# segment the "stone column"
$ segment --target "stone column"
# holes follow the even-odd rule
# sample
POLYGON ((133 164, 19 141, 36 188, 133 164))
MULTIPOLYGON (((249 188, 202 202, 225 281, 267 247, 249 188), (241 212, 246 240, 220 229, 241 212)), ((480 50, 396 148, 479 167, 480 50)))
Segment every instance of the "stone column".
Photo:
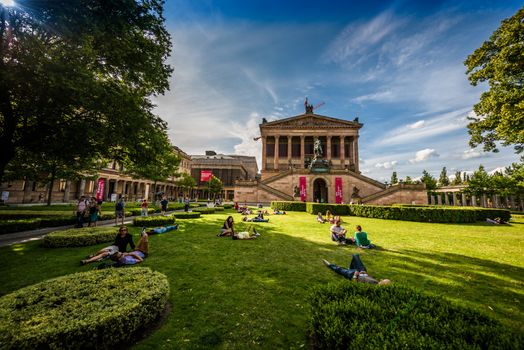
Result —
POLYGON ((462 193, 462 206, 467 206, 467 198, 465 193, 462 193))
POLYGON ((262 169, 260 170, 266 170, 266 136, 263 136, 262 139, 262 161, 261 165, 262 169))
POLYGON ((109 185, 110 179, 108 178, 107 177, 104 181, 104 195, 103 200, 106 201, 108 200, 109 192, 109 185))
POLYGON ((433 195, 429 195, 429 203, 430 205, 434 205, 434 197, 433 195))
POLYGON ((353 162, 353 155, 354 137, 350 137, 348 143, 348 153, 346 156, 348 160, 348 165, 351 165, 353 162))
POLYGON ((31 201, 31 197, 32 187, 33 181, 25 180, 24 181, 24 191, 22 201, 22 203, 30 202, 31 201))
POLYGON ((345 136, 340 136, 340 154, 341 168, 344 168, 345 162, 345 136))
POLYGON ((287 136, 288 144, 287 152, 289 153, 287 155, 288 163, 291 167, 292 161, 292 136, 287 136))
POLYGON ((329 162, 331 159, 331 140, 332 136, 327 136, 327 142, 326 146, 327 148, 326 157, 329 162))
POLYGON ((446 191, 444 194, 444 204, 446 205, 450 205, 449 200, 449 195, 446 191))
POLYGON ((442 198, 441 193, 438 193, 437 196, 437 201, 438 205, 442 205, 442 198))
POLYGON ((456 192, 452 192, 452 194, 453 206, 457 206, 458 205, 457 200, 458 200, 456 192))
POLYGON ((498 197, 497 195, 493 194, 492 197, 492 202, 493 208, 499 208, 498 197))
POLYGON ((487 198, 486 194, 483 193, 481 196, 481 206, 485 208, 486 206, 487 208, 487 198))
POLYGON ((70 180, 66 180, 64 191, 64 193, 63 202, 65 203, 69 202, 70 190, 71 182, 70 180))
POLYGON ((355 136, 354 143, 354 156, 355 172, 359 173, 359 161, 358 144, 358 136, 355 136))
POLYGON ((275 136, 275 142, 274 159, 274 169, 277 170, 279 169, 279 136, 275 136))
POLYGON ((79 192, 77 197, 79 198, 81 196, 85 194, 86 179, 85 181, 85 179, 81 179, 80 181, 79 188, 78 192, 79 192))
POLYGON ((300 168, 302 169, 306 167, 304 166, 305 158, 305 136, 300 136, 300 140, 301 144, 300 148, 301 164, 300 168))
POLYGON ((477 199, 475 195, 472 195, 471 198, 471 206, 477 206, 477 199))
POLYGON ((515 206, 515 202, 514 197, 513 195, 509 197, 509 202, 512 210, 516 210, 515 206))

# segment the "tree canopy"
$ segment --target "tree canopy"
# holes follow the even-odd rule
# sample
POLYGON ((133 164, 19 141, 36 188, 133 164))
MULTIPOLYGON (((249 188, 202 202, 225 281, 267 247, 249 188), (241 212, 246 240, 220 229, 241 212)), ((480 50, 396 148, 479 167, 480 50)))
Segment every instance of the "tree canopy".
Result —
POLYGON ((398 179, 397 172, 394 171, 391 176, 391 180, 390 181, 391 185, 397 184, 398 183, 398 179))
POLYGON ((428 191, 432 191, 436 189, 437 187, 437 182, 436 180, 428 171, 424 170, 421 178, 420 181, 426 185, 427 192, 428 191))
MULTIPOLYGON (((77 0, 59 1, 19 0, 17 6, 0 9, 0 131, 0 182, 9 163, 19 155, 47 153, 48 157, 54 152, 55 133, 60 130, 64 137, 59 140, 67 151, 58 156, 64 165, 80 158, 111 158, 150 165, 150 153, 144 154, 142 145, 153 151, 165 149, 166 145, 159 143, 156 134, 166 135, 167 124, 152 112, 151 96, 165 92, 172 69, 164 63, 171 50, 170 37, 164 26, 163 0, 77 0)), ((165 143, 168 137, 159 137, 165 143)))
POLYGON ((449 179, 447 175, 447 170, 444 166, 440 174, 438 182, 439 186, 448 186, 450 183, 449 179))
POLYGON ((490 89, 482 94, 479 102, 474 107, 476 116, 468 117, 471 121, 468 126, 470 136, 470 146, 475 147, 482 144, 485 151, 498 151, 496 141, 502 141, 503 146, 513 145, 518 154, 524 150, 524 6, 511 18, 503 20, 500 27, 493 33, 490 39, 486 41, 469 56, 465 61, 470 82, 474 86, 483 82, 488 82, 490 89))

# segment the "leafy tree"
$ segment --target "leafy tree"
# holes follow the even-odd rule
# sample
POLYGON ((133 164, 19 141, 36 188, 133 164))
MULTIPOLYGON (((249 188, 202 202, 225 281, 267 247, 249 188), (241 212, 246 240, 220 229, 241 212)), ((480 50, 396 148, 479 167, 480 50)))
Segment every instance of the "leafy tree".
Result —
POLYGON ((482 165, 480 165, 477 171, 476 170, 470 178, 469 177, 469 182, 467 187, 464 191, 472 195, 478 196, 484 194, 491 194, 494 192, 493 189, 490 175, 487 173, 482 165))
POLYGON ((165 133, 167 126, 161 119, 153 114, 150 96, 163 93, 168 87, 168 78, 172 70, 164 62, 170 52, 170 36, 164 27, 163 0, 71 0, 33 2, 31 7, 15 6, 0 10, 0 183, 11 160, 20 163, 24 160, 15 157, 35 153, 34 161, 60 159, 59 166, 70 163, 79 158, 113 158, 148 164, 148 157, 134 146, 150 141, 152 134, 165 133), (58 150, 54 147, 52 134, 61 129, 68 136, 60 141, 68 150, 65 154, 51 155, 58 150))
POLYGON ((398 182, 397 172, 395 170, 392 174, 391 179, 390 181, 391 185, 397 184, 398 182))
POLYGON ((461 171, 456 171, 455 174, 455 176, 452 182, 451 181, 451 185, 458 185, 462 184, 462 175, 461 171))
POLYGON ((178 186, 187 190, 189 190, 196 187, 196 185, 197 185, 195 180, 190 174, 186 173, 182 173, 180 179, 176 181, 177 186, 178 186))
POLYGON ((437 187, 437 182, 435 178, 425 170, 423 170, 422 176, 420 180, 420 181, 426 185, 427 192, 428 191, 432 191, 436 189, 437 187))
POLYGON ((440 174, 439 180, 438 182, 440 186, 448 186, 450 182, 449 181, 449 177, 448 179, 446 167, 443 167, 443 168, 440 174))
POLYGON ((524 194, 524 163, 520 162, 522 163, 514 163, 510 166, 505 169, 505 174, 513 180, 515 194, 520 194, 520 195, 524 194))
POLYGON ((209 181, 209 192, 213 194, 213 198, 215 198, 217 194, 221 193, 223 189, 223 184, 221 180, 215 176, 213 175, 209 181))
POLYGON ((405 180, 404 181, 405 184, 412 184, 414 183, 411 177, 410 176, 406 176, 405 180))
POLYGON ((470 143, 472 147, 482 144, 485 151, 491 151, 498 152, 495 141, 502 141, 502 145, 514 145, 518 154, 524 150, 524 89, 524 6, 511 18, 503 20, 500 27, 494 32, 488 41, 486 41, 465 60, 470 82, 473 86, 483 82, 488 82, 490 89, 482 94, 479 102, 473 107, 477 116, 468 118, 472 121, 468 126, 469 132, 471 136, 470 143))

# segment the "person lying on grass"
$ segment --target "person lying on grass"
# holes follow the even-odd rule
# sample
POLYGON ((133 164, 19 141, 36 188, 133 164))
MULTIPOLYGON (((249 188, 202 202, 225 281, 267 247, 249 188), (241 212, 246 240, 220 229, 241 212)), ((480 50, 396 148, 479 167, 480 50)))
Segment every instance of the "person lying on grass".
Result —
POLYGON ((118 246, 114 245, 112 245, 101 249, 93 255, 89 255, 86 259, 80 261, 81 264, 84 265, 95 262, 98 262, 108 258, 116 254, 119 250, 118 246))
POLYGON ((374 248, 375 246, 369 241, 367 237, 367 233, 363 231, 360 225, 356 226, 355 238, 355 242, 358 247, 366 249, 374 248))
POLYGON ((176 224, 176 225, 157 227, 156 227, 147 231, 146 232, 146 227, 143 227, 142 230, 142 234, 152 235, 157 234, 165 233, 173 230, 177 230, 179 226, 179 224, 176 224))
POLYGON ((281 211, 277 209, 274 209, 274 210, 273 214, 276 215, 286 215, 286 212, 285 211, 281 211))
POLYGON ((231 236, 234 234, 234 221, 232 216, 228 216, 228 217, 225 221, 222 228, 221 227, 221 232, 217 235, 218 237, 231 236))
POLYGON ((250 226, 247 231, 244 231, 236 233, 233 234, 232 237, 233 240, 248 240, 255 239, 260 236, 260 235, 253 226, 250 226))
POLYGON ((149 252, 149 247, 148 234, 144 233, 141 237, 137 245, 136 250, 128 253, 124 252, 118 252, 110 257, 111 259, 117 262, 121 265, 132 265, 140 263, 148 256, 149 252))
POLYGON ((508 223, 504 221, 499 217, 497 217, 494 219, 487 218, 486 221, 487 223, 494 224, 506 224, 508 223))
POLYGON ((331 263, 324 259, 322 260, 325 265, 336 273, 341 275, 346 278, 357 282, 382 285, 389 284, 392 282, 388 279, 377 280, 367 274, 366 268, 360 258, 360 254, 353 254, 351 262, 347 269, 331 263))

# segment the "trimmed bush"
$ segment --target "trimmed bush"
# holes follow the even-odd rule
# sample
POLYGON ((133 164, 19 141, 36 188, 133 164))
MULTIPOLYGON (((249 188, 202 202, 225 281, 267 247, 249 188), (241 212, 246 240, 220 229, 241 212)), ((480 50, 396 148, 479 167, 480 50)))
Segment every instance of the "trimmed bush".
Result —
POLYGON ((129 341, 133 334, 144 328, 159 316, 165 308, 169 294, 169 284, 166 276, 148 268, 134 267, 135 268, 95 270, 64 276, 39 283, 0 297, 0 343, 3 349, 114 349, 120 343, 129 341))
POLYGON ((309 202, 306 205, 306 212, 317 215, 320 211, 324 215, 328 209, 333 215, 350 215, 350 211, 348 205, 338 204, 329 204, 309 202))
POLYGON ((223 211, 226 209, 223 207, 219 206, 215 206, 214 208, 215 212, 219 211, 223 211))
POLYGON ((43 243, 45 247, 53 248, 64 247, 74 247, 95 245, 101 243, 114 241, 119 229, 112 227, 86 227, 86 228, 57 231, 51 232, 44 236, 43 243))
POLYGON ((477 220, 477 216, 475 210, 461 209, 463 208, 452 209, 437 207, 415 207, 393 206, 352 205, 349 205, 350 210, 350 214, 355 216, 376 218, 392 220, 399 220, 425 222, 450 223, 472 223, 477 220))
POLYGON ((169 204, 168 202, 168 207, 167 207, 169 211, 184 209, 184 204, 182 203, 174 202, 170 202, 169 204))
POLYGON ((200 218, 201 214, 200 212, 176 212, 172 214, 174 215, 173 216, 178 219, 185 219, 200 218))
POLYGON ((215 208, 199 207, 198 208, 194 208, 193 207, 192 212, 198 212, 202 214, 211 214, 215 213, 215 208))
POLYGON ((5 219, 10 220, 20 219, 39 218, 44 218, 60 216, 61 217, 73 217, 73 211, 43 211, 21 210, 0 210, 0 221, 5 219))
POLYGON ((273 201, 269 204, 272 209, 276 209, 286 211, 292 211, 305 212, 306 210, 306 202, 294 201, 273 201))
POLYGON ((171 215, 169 216, 165 216, 137 217, 133 219, 133 226, 146 227, 163 226, 167 225, 171 225, 175 223, 175 217, 171 215))
POLYGON ((426 295, 405 287, 396 285, 378 286, 345 281, 337 284, 331 284, 315 287, 310 294, 309 331, 313 342, 312 347, 318 349, 394 349, 399 348, 414 349, 524 349, 524 337, 497 321, 475 311, 454 305, 445 299, 426 295))
MULTIPOLYGON (((132 209, 130 212, 132 216, 140 216, 141 214, 141 208, 135 208, 137 209, 132 209)), ((156 208, 148 207, 148 214, 153 214, 157 212, 157 209, 156 208)), ((159 213, 160 211, 160 210, 158 211, 159 213)), ((126 214, 127 216, 127 213, 126 214)))
POLYGON ((223 207, 225 209, 232 209, 233 207, 233 205, 231 204, 221 204, 223 205, 219 205, 219 207, 223 207))
POLYGON ((0 234, 4 234, 8 233, 25 231, 30 230, 34 230, 40 228, 40 223, 41 219, 35 218, 33 219, 11 220, 4 220, 0 221, 0 234))

